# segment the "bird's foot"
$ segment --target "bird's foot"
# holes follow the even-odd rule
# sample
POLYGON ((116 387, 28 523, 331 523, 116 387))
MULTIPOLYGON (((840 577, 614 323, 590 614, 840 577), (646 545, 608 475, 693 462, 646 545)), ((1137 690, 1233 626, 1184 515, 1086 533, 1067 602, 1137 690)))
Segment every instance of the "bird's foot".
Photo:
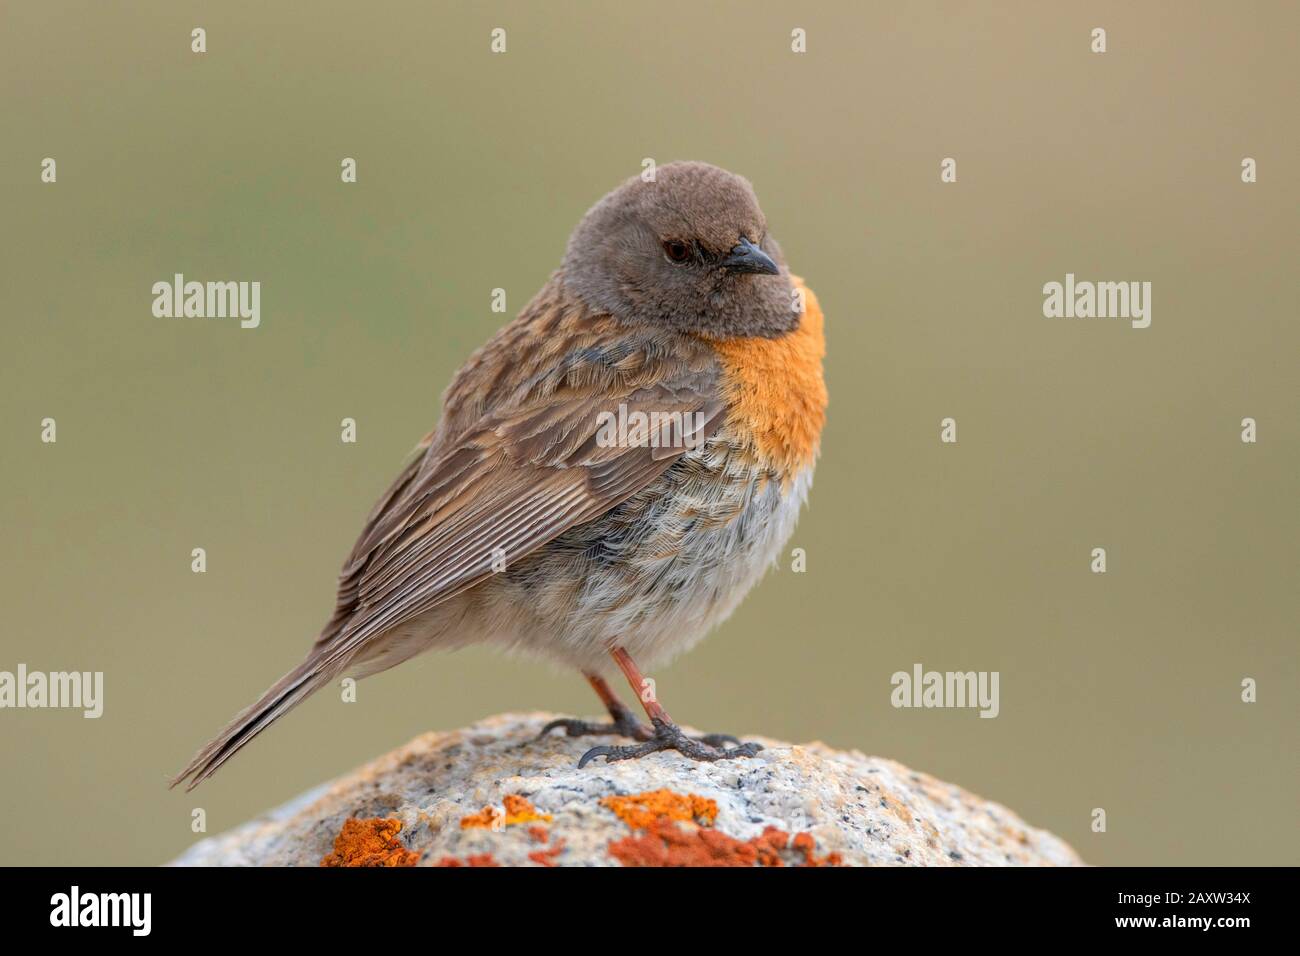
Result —
POLYGON ((578 762, 579 770, 596 757, 604 757, 609 762, 640 758, 649 754, 665 750, 675 750, 693 760, 710 762, 725 759, 753 757, 764 748, 758 743, 740 743, 734 736, 723 734, 713 734, 695 738, 688 736, 675 724, 655 718, 651 720, 654 727, 653 734, 641 744, 626 746, 597 746, 587 751, 578 762), (737 745, 732 747, 724 746, 729 742, 737 745))
POLYGON ((621 705, 611 711, 612 722, 602 723, 591 722, 573 718, 561 718, 550 721, 540 732, 537 739, 541 739, 556 728, 563 728, 567 737, 575 737, 587 735, 617 735, 641 741, 649 741, 654 737, 654 731, 636 718, 628 708, 621 705))

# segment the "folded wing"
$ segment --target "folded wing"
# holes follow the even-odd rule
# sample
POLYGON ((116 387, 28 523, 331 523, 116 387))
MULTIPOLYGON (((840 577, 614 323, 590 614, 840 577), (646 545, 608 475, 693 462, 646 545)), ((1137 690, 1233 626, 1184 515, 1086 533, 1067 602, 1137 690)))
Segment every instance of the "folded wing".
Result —
MULTIPOLYGON (((552 345, 552 363, 530 363, 514 370, 515 387, 504 387, 497 363, 472 363, 467 369, 494 367, 497 404, 459 432, 439 429, 421 458, 414 460, 377 506, 341 574, 336 614, 316 645, 320 664, 328 666, 352 656, 366 641, 433 608, 491 575, 496 556, 511 564, 575 526, 601 516, 654 481, 688 449, 703 441, 720 425, 726 406, 719 394, 718 371, 707 349, 664 343, 652 334, 626 337, 613 346, 593 346, 591 330, 570 329, 568 337, 552 345), (621 422, 650 420, 652 413, 683 426, 666 447, 633 428, 607 442, 609 416, 621 422)), ((452 393, 473 394, 472 383, 457 381, 452 393)))

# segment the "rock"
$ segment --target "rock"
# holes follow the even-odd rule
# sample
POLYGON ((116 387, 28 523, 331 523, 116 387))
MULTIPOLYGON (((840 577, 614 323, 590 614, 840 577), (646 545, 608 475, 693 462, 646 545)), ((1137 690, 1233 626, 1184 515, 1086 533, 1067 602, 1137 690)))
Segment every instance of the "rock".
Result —
POLYGON ((752 759, 696 764, 671 751, 611 765, 598 760, 579 770, 576 761, 587 748, 612 738, 566 738, 560 731, 534 741, 550 713, 496 715, 457 732, 430 732, 348 775, 309 792, 261 818, 192 846, 172 866, 232 865, 471 865, 1083 865, 1076 853, 1058 837, 1027 825, 1008 809, 895 762, 813 743, 801 746, 755 737, 767 748, 752 759))

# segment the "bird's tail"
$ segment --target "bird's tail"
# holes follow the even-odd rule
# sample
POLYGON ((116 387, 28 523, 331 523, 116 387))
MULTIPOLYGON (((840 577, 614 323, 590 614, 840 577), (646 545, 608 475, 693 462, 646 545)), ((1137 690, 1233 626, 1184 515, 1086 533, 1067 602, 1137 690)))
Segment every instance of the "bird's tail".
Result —
POLYGON ((325 667, 320 657, 314 653, 270 687, 257 702, 239 713, 219 734, 199 751, 185 768, 170 781, 169 788, 188 780, 186 790, 190 791, 212 774, 228 759, 274 722, 330 681, 333 671, 325 667))

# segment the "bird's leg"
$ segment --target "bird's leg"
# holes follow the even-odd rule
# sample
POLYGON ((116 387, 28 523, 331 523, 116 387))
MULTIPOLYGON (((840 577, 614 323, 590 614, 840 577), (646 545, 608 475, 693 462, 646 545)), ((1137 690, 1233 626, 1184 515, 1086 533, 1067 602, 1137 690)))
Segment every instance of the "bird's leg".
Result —
POLYGON ((579 769, 597 757, 604 756, 607 762, 639 758, 648 754, 669 749, 675 750, 694 760, 708 761, 753 756, 764 748, 756 743, 741 743, 731 735, 717 734, 696 738, 688 737, 673 721, 654 695, 651 684, 645 680, 629 654, 619 646, 611 649, 611 654, 640 700, 653 726, 653 734, 641 744, 627 746, 598 746, 587 751, 579 761, 579 769), (724 745, 729 742, 738 745, 730 748, 724 745))
POLYGON ((539 738, 556 728, 563 727, 567 736, 573 737, 587 735, 619 735, 642 741, 650 740, 653 736, 653 730, 637 719, 633 713, 617 696, 602 677, 594 673, 584 672, 585 676, 601 700, 612 718, 611 723, 594 723, 572 718, 561 718, 549 722, 539 734, 539 738))

